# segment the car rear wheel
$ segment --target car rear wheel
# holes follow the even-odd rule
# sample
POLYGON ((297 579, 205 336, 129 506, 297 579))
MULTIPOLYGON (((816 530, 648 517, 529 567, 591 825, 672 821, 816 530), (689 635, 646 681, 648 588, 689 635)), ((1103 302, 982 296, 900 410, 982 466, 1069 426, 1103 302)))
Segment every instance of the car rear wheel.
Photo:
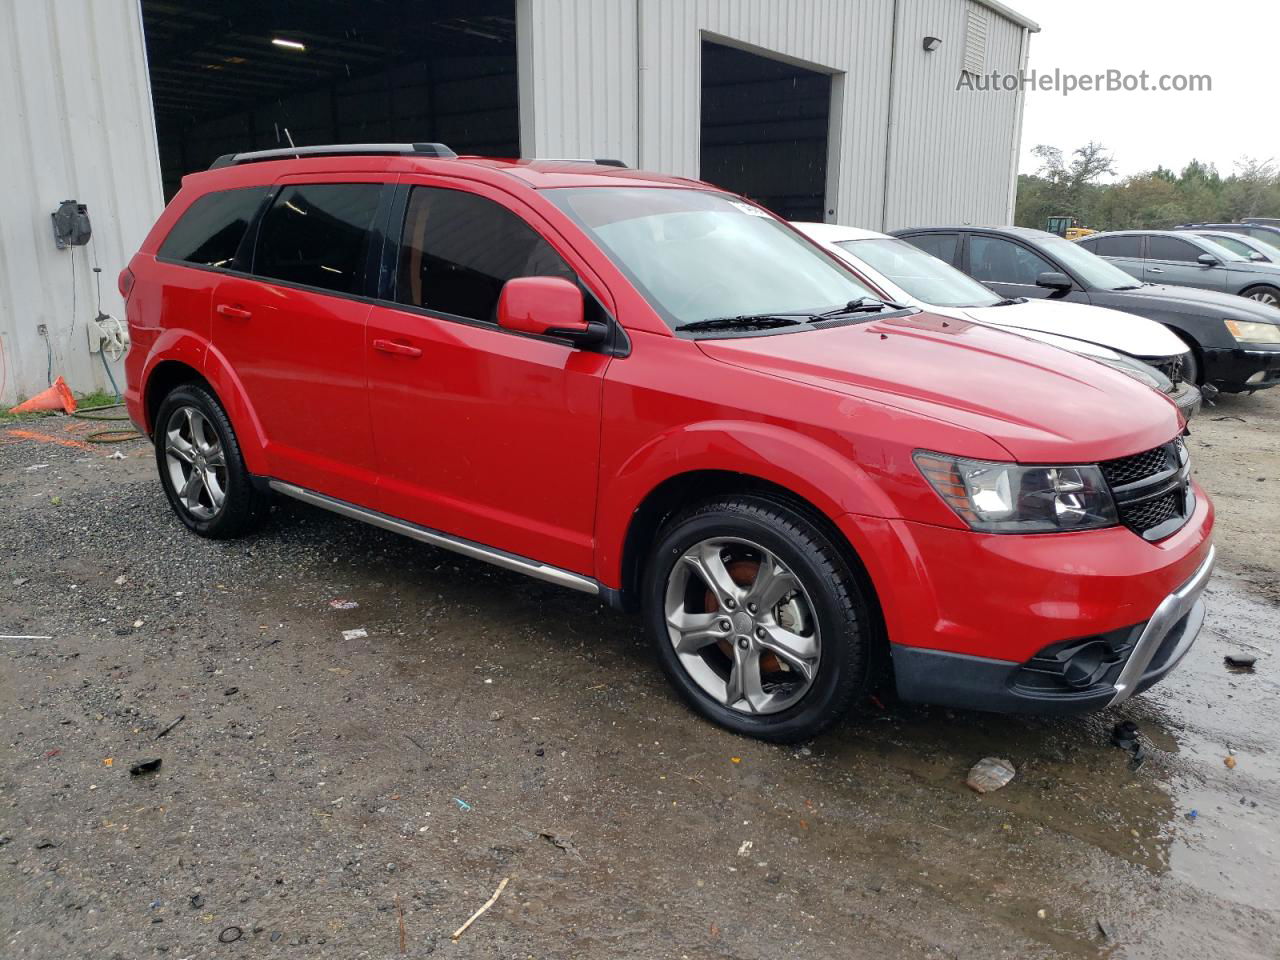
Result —
POLYGON ((649 559, 642 590, 646 626, 664 671, 682 696, 703 715, 736 732, 776 742, 809 739, 841 718, 870 684, 870 621, 864 596, 847 563, 823 532, 804 515, 779 503, 756 497, 739 497, 706 503, 676 517, 661 530, 649 559))
POLYGON ((1274 287, 1262 285, 1250 288, 1244 291, 1242 295, 1265 304, 1272 306, 1280 307, 1280 290, 1274 287))
POLYGON ((235 538, 259 526, 269 510, 269 498, 255 488, 245 465, 231 424, 220 404, 209 391, 193 383, 176 387, 162 402, 155 418, 155 453, 161 481, 171 506, 184 525, 201 536, 217 539, 235 538))

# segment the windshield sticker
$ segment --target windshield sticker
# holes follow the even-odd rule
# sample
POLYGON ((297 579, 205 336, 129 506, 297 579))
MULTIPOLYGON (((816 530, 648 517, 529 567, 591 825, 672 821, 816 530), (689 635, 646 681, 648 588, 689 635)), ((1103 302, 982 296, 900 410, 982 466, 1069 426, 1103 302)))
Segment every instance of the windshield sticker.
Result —
POLYGON ((770 214, 761 208, 745 202, 730 199, 729 203, 743 213, 754 216, 771 219, 770 214))

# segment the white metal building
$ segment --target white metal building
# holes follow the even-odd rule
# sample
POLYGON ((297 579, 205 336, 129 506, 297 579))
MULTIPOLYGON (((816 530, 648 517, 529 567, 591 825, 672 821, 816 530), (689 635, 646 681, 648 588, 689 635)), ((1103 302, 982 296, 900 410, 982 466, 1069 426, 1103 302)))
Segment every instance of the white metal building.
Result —
POLYGON ((709 180, 762 201, 786 216, 886 229, 928 222, 1006 222, 1011 218, 1023 103, 1020 93, 956 89, 962 71, 1015 73, 1024 66, 1033 23, 994 0, 362 0, 205 0, 0 0, 0 166, 8 180, 0 196, 0 403, 37 392, 59 373, 78 391, 110 387, 100 355, 89 353, 89 323, 97 312, 93 265, 101 265, 102 310, 121 315, 116 276, 186 172, 205 168, 219 153, 297 143, 437 140, 464 152, 503 155, 616 158, 643 168, 709 180), (93 231, 88 245, 57 248, 49 215, 66 199, 86 204, 93 231))

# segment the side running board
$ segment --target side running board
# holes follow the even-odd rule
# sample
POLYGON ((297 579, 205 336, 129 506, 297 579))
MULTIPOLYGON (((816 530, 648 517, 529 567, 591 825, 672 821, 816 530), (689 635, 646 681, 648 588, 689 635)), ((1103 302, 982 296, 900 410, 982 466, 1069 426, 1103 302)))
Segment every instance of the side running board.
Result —
POLYGON ((278 480, 269 480, 269 486, 278 493, 359 521, 410 537, 424 543, 527 575, 534 578, 593 595, 600 595, 600 586, 595 580, 569 571, 402 520, 278 480))

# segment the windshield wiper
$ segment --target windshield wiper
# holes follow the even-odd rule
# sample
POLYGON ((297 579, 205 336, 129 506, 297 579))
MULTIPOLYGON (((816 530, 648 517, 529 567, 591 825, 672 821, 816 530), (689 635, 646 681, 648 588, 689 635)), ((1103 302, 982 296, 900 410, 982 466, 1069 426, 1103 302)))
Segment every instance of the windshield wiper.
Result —
POLYGON ((817 315, 812 319, 819 320, 834 319, 852 314, 866 312, 880 312, 886 310, 892 310, 909 309, 906 305, 871 297, 863 296, 850 301, 844 305, 817 315))
POLYGON ((991 305, 995 307, 1000 307, 1019 304, 1027 302, 1025 298, 1005 298, 991 305))
POLYGON ((806 313, 791 314, 781 313, 765 313, 767 314, 746 315, 712 318, 684 323, 677 326, 676 330, 687 331, 725 329, 737 327, 771 327, 797 325, 816 318, 812 314, 806 313))

